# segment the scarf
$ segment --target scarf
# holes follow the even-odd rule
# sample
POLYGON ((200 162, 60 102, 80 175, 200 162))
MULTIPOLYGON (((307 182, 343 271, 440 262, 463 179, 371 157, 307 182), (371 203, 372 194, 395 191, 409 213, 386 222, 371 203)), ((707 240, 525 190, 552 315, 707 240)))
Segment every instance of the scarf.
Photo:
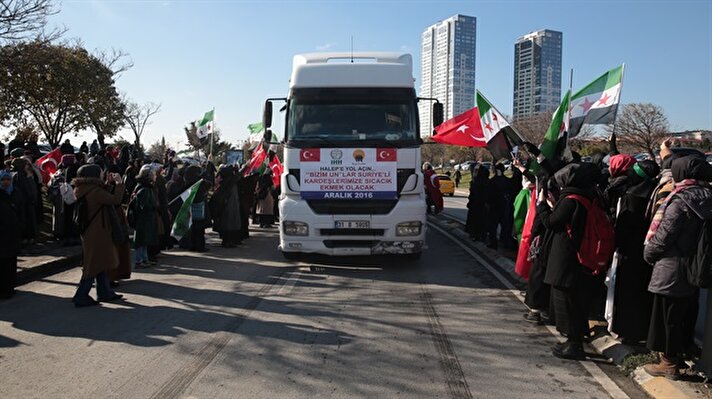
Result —
POLYGON ((644 244, 647 245, 657 231, 661 223, 664 216, 665 210, 676 194, 698 184, 698 180, 694 179, 685 179, 675 184, 675 188, 673 190, 665 199, 654 215, 647 233, 644 244))

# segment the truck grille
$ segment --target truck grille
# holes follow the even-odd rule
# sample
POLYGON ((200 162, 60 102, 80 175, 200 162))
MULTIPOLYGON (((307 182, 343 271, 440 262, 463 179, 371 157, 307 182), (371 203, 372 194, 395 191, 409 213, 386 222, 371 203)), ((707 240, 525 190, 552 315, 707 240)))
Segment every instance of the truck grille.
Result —
POLYGON ((382 229, 321 229, 320 232, 322 236, 383 236, 386 230, 382 229))

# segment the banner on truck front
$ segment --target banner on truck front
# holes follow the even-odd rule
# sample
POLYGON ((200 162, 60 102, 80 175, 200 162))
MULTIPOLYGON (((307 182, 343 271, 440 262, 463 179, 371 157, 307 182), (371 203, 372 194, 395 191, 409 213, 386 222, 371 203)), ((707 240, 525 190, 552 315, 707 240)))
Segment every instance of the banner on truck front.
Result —
POLYGON ((300 150, 300 176, 301 198, 306 199, 335 199, 339 200, 378 199, 397 199, 397 148, 307 148, 300 150))

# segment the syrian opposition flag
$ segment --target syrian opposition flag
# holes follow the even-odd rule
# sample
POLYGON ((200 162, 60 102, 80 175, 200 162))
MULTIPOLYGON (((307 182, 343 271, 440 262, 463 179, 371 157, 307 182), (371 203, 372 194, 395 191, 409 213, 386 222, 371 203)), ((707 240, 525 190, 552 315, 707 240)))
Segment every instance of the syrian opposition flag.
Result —
POLYGON ((541 154, 548 159, 554 159, 560 141, 565 141, 567 138, 568 113, 571 95, 571 91, 568 89, 560 105, 554 113, 550 126, 545 135, 544 140, 540 147, 541 154))
POLYGON ((435 128, 436 135, 432 136, 434 141, 443 144, 447 144, 471 147, 487 147, 487 142, 483 133, 478 108, 475 107, 447 121, 435 128))
POLYGON ((487 146, 495 161, 505 158, 511 158, 511 153, 513 146, 517 146, 521 144, 523 140, 510 124, 506 120, 502 115, 478 90, 476 93, 476 102, 479 113, 483 134, 487 142, 487 146))
POLYGON ((583 125, 600 124, 608 124, 614 122, 620 98, 624 65, 622 65, 603 74, 585 87, 577 92, 571 97, 569 129, 568 130, 569 137, 575 137, 579 132, 583 125))
POLYGON ((186 190, 174 201, 183 201, 175 218, 171 231, 171 236, 180 241, 188 232, 192 224, 192 206, 196 195, 203 181, 202 179, 201 179, 186 190))
POLYGON ((257 171, 261 173, 265 166, 267 159, 268 155, 264 148, 263 142, 260 142, 257 147, 253 152, 248 165, 243 174, 243 176, 248 176, 252 173, 257 171))
POLYGON ((43 183, 46 184, 49 182, 50 178, 53 174, 57 172, 59 163, 61 162, 62 154, 60 148, 56 148, 47 154, 38 159, 35 163, 40 170, 42 175, 43 183))
POLYGON ((209 134, 213 133, 214 123, 214 109, 205 113, 203 118, 197 122, 197 136, 201 139, 205 137, 209 134))

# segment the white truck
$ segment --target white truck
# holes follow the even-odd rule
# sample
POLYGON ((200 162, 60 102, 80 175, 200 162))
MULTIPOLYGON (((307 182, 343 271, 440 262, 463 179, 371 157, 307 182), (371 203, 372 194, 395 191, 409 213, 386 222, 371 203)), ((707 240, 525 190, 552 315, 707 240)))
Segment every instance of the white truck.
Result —
POLYGON ((285 101, 284 152, 284 172, 281 178, 279 249, 287 259, 297 259, 301 253, 314 253, 339 256, 354 255, 398 254, 417 259, 425 247, 426 201, 421 165, 419 117, 417 104, 419 100, 435 101, 432 108, 434 126, 442 123, 443 115, 442 105, 434 99, 417 99, 412 74, 412 59, 409 54, 373 53, 318 53, 295 55, 287 98, 271 98, 266 101, 263 118, 264 127, 269 128, 272 122, 272 101, 285 101))

